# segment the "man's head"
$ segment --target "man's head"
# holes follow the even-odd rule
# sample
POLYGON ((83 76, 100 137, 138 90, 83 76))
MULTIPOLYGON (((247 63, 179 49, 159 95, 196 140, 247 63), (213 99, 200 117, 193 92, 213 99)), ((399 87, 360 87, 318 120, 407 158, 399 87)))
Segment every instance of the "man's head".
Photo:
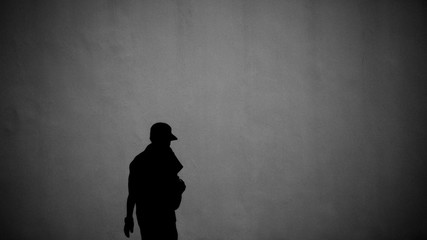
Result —
POLYGON ((158 123, 153 124, 150 130, 150 139, 152 143, 164 144, 169 146, 171 141, 177 140, 177 137, 172 134, 172 130, 170 126, 167 124, 162 122, 158 122, 158 123))

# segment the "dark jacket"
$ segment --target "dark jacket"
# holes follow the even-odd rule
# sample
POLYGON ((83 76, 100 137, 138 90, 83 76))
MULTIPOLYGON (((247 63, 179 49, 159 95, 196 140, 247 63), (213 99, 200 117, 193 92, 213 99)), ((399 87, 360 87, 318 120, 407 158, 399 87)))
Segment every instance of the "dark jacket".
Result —
POLYGON ((185 188, 185 184, 180 179, 177 174, 183 167, 170 147, 158 146, 154 144, 150 144, 143 152, 137 155, 130 165, 129 186, 129 193, 136 201, 137 215, 155 217, 166 217, 175 220, 175 215, 174 210, 178 209, 181 199, 181 195, 185 188))

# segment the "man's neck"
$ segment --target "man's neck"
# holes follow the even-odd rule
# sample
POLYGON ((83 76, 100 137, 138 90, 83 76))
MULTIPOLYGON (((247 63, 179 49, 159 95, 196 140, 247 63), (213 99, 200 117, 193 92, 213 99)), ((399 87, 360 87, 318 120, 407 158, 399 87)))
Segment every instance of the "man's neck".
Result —
POLYGON ((149 145, 151 145, 155 148, 167 149, 171 148, 169 147, 171 146, 163 143, 159 143, 153 142, 149 145))

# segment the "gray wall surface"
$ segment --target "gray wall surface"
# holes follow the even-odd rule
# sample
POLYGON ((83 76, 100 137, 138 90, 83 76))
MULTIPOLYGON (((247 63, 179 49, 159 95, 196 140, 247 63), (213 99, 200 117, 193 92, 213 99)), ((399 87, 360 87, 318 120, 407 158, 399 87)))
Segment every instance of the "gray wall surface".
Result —
MULTIPOLYGON (((303 1, 195 0, 165 1, 109 0, 55 1, 2 1, 1 12, 0 94, 1 134, 0 189, 1 239, 43 239, 47 240, 104 239, 125 239, 123 231, 129 162, 148 144, 149 126, 158 121, 168 122, 179 139, 171 145, 184 167, 180 175, 188 183, 181 207, 177 212, 180 239, 191 240, 268 240, 283 239, 308 240, 327 239, 366 240, 427 238, 427 189, 424 183, 427 168, 426 129, 427 101, 426 4, 422 1, 303 1)), ((138 229, 131 239, 139 239, 138 229)))

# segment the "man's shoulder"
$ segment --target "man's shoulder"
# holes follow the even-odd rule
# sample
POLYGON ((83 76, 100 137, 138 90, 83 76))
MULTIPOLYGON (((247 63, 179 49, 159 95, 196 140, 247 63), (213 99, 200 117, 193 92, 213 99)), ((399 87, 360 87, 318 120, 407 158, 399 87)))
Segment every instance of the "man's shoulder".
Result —
POLYGON ((137 168, 143 163, 144 156, 144 152, 142 152, 138 154, 129 165, 130 169, 137 168))

